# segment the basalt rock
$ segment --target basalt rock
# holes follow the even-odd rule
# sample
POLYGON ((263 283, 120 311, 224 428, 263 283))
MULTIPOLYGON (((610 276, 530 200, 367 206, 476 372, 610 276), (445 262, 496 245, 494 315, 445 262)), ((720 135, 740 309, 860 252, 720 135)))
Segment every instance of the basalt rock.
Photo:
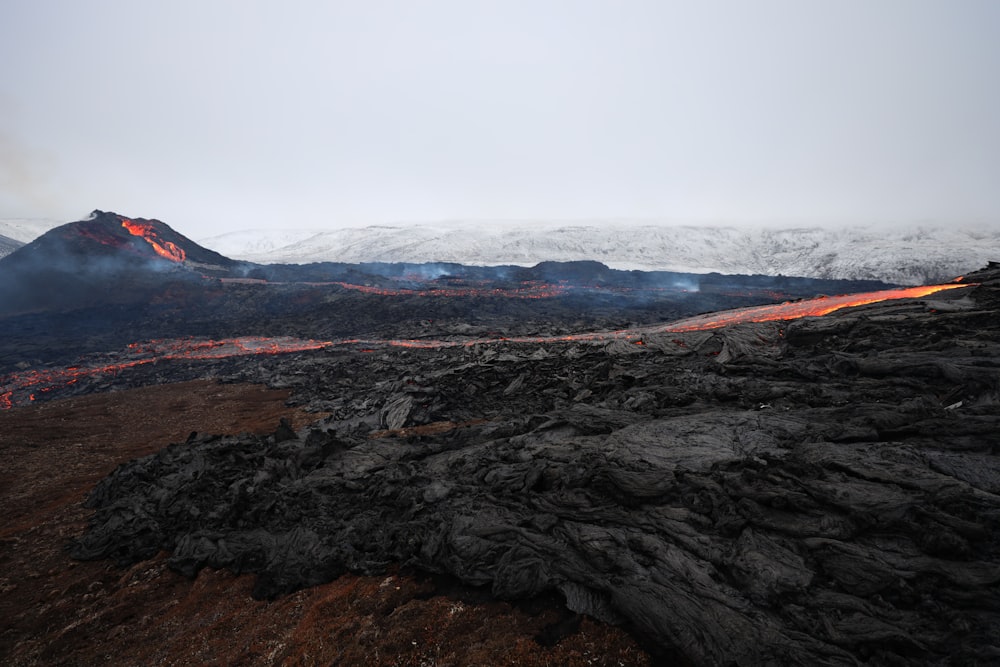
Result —
POLYGON ((868 306, 818 319, 737 326, 712 332, 650 335, 641 346, 629 343, 524 345, 330 354, 271 361, 300 398, 328 410, 332 417, 295 437, 218 437, 202 435, 121 467, 97 486, 87 502, 97 511, 90 529, 74 546, 74 556, 133 562, 167 549, 173 567, 192 576, 203 566, 259 573, 255 595, 269 598, 353 572, 377 573, 394 563, 454 576, 508 599, 557 590, 573 610, 629 626, 652 647, 703 664, 989 664, 1000 660, 1000 323, 997 270, 977 275, 983 286, 939 299, 868 306), (422 431, 417 426, 444 423, 449 427, 422 431))

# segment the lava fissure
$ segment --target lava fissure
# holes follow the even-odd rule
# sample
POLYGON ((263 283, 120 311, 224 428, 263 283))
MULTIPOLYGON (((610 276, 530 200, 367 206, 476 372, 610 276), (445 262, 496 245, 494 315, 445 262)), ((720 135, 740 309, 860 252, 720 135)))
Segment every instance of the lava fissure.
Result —
POLYGON ((148 243, 159 256, 174 262, 182 262, 186 259, 186 254, 184 250, 170 241, 162 240, 153 225, 149 223, 138 223, 126 218, 122 220, 122 227, 134 236, 140 237, 148 243))

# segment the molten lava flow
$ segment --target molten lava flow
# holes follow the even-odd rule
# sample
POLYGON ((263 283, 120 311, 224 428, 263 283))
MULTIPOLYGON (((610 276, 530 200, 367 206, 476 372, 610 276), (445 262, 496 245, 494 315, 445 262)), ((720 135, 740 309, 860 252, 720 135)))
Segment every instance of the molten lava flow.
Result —
POLYGON ((674 322, 655 330, 663 332, 681 332, 711 329, 739 323, 787 320, 813 316, 822 316, 843 308, 859 306, 889 300, 923 297, 937 292, 971 286, 966 284, 953 284, 923 286, 810 299, 800 301, 752 307, 701 315, 674 322))
POLYGON ((797 319, 803 317, 822 316, 840 309, 891 300, 922 297, 941 291, 974 286, 973 284, 952 284, 925 286, 817 298, 785 303, 743 308, 701 315, 658 326, 634 329, 553 336, 485 338, 446 341, 421 339, 403 340, 347 340, 329 344, 334 345, 361 343, 370 348, 377 345, 426 349, 433 349, 463 346, 467 347, 498 342, 531 344, 569 342, 605 342, 615 340, 626 340, 640 346, 646 345, 642 335, 671 332, 678 333, 713 329, 736 324, 797 319))
MULTIPOLYGON (((538 281, 523 281, 517 286, 495 286, 486 281, 475 281, 472 285, 462 281, 445 281, 444 287, 436 280, 426 281, 426 287, 397 287, 365 285, 341 281, 311 281, 299 282, 271 281, 263 279, 225 277, 218 279, 222 284, 296 285, 315 287, 334 286, 367 294, 392 297, 405 296, 453 298, 465 297, 488 298, 493 297, 517 299, 547 299, 582 293, 588 294, 626 295, 637 297, 658 297, 665 294, 690 293, 690 290, 679 287, 635 287, 577 284, 561 281, 555 284, 538 281)), ((721 291, 716 293, 726 296, 778 300, 789 296, 773 290, 721 291)), ((424 282, 421 280, 412 280, 407 282, 424 282)))
POLYGON ((166 259, 176 262, 181 262, 185 260, 186 255, 185 251, 172 242, 161 240, 153 225, 148 223, 139 223, 126 219, 122 219, 122 225, 131 235, 143 238, 154 250, 157 254, 166 259))
POLYGON ((155 340, 131 344, 121 360, 110 363, 101 363, 85 366, 73 366, 62 369, 31 370, 12 374, 0 380, 0 409, 8 409, 18 404, 34 401, 37 393, 47 393, 62 387, 74 384, 81 379, 101 375, 115 375, 124 370, 164 360, 208 360, 255 354, 277 354, 315 350, 327 347, 332 343, 286 337, 271 338, 263 337, 242 337, 222 340, 155 340))
MULTIPOLYGON (((622 340, 645 346, 644 336, 660 333, 707 330, 742 323, 774 321, 824 315, 840 309, 896 299, 917 298, 945 290, 974 286, 954 283, 820 298, 732 310, 697 316, 654 327, 553 336, 476 338, 447 340, 421 339, 342 339, 334 341, 305 340, 288 337, 244 337, 221 340, 155 340, 130 344, 127 351, 116 362, 64 368, 23 371, 0 379, 0 409, 7 409, 22 403, 34 401, 37 393, 48 393, 60 387, 76 383, 79 379, 104 374, 115 374, 126 369, 164 360, 204 360, 256 354, 277 354, 325 349, 334 346, 358 346, 360 352, 371 352, 380 347, 398 347, 420 349, 441 349, 501 343, 532 344, 575 342, 604 342, 622 340)), ((684 341, 674 339, 674 343, 684 347, 684 341)))

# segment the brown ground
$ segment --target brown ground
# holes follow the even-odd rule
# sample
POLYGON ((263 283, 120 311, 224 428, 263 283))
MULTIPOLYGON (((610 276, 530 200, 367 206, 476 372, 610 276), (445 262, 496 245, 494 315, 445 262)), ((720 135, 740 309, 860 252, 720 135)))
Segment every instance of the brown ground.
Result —
POLYGON ((624 631, 585 619, 553 646, 543 647, 532 638, 567 618, 552 602, 517 605, 460 595, 443 595, 431 579, 391 573, 383 577, 350 576, 267 603, 251 599, 252 577, 207 570, 191 581, 167 569, 164 555, 123 570, 108 562, 71 561, 64 547, 84 529, 89 513, 81 504, 90 488, 118 464, 187 438, 191 431, 225 433, 273 431, 280 417, 288 417, 297 428, 315 417, 284 405, 288 393, 252 385, 226 385, 197 381, 52 402, 0 412, 0 646, 0 665, 521 665, 650 665, 651 660, 624 631))

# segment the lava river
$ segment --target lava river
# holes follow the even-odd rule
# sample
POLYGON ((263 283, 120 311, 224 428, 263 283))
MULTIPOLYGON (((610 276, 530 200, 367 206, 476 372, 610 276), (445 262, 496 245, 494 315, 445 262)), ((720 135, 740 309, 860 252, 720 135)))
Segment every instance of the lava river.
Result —
POLYGON ((114 375, 124 370, 165 360, 206 360, 258 354, 277 354, 321 349, 330 346, 329 342, 304 340, 288 337, 240 337, 220 341, 188 339, 168 340, 157 340, 129 344, 128 350, 115 355, 114 360, 58 369, 46 369, 30 370, 9 375, 0 384, 0 409, 7 409, 36 400, 36 394, 48 393, 57 387, 74 384, 83 378, 101 375, 114 375))
POLYGON ((167 360, 206 360, 258 354, 278 354, 317 350, 338 346, 356 346, 366 351, 381 347, 401 347, 425 349, 455 348, 500 343, 518 343, 537 344, 567 342, 602 342, 624 340, 640 344, 644 335, 708 330, 741 323, 783 320, 825 315, 840 309, 897 299, 918 298, 942 291, 974 286, 970 284, 950 284, 904 288, 846 295, 832 296, 710 313, 651 327, 632 329, 553 336, 454 339, 450 340, 416 339, 343 339, 331 341, 304 340, 291 337, 243 337, 220 340, 178 339, 129 344, 129 349, 115 356, 115 360, 57 369, 30 370, 11 374, 0 380, 0 410, 36 401, 36 395, 49 392, 61 386, 71 385, 83 378, 108 374, 113 375, 130 368, 167 360))

